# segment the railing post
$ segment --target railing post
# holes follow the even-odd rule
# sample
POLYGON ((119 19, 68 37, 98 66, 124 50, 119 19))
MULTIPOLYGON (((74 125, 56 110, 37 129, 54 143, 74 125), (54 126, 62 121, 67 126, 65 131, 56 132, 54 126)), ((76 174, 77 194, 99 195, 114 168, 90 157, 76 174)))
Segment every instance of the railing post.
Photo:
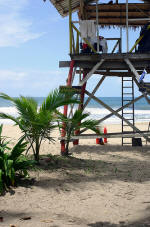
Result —
POLYGON ((119 53, 123 52, 121 50, 121 38, 118 40, 119 44, 119 53))
POLYGON ((69 36, 70 44, 70 54, 72 54, 72 11, 71 4, 71 0, 67 0, 69 1, 69 34, 70 38, 69 36))
POLYGON ((77 32, 76 41, 76 53, 79 53, 79 34, 77 32))
POLYGON ((128 54, 129 50, 129 36, 128 23, 129 22, 128 19, 128 0, 126 0, 126 40, 127 50, 126 50, 128 54))

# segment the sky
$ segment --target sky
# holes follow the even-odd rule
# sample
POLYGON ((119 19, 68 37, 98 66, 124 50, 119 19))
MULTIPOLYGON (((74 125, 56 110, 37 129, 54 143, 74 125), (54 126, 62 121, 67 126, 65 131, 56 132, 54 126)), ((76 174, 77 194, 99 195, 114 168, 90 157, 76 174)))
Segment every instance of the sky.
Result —
MULTIPOLYGON (((70 60, 68 53, 69 53, 69 44, 68 37, 69 39, 68 24, 68 17, 62 18, 54 7, 49 1, 43 2, 43 0, 0 0, 0 87, 0 92, 4 92, 11 96, 17 96, 21 95, 28 96, 36 96, 41 97, 48 95, 49 92, 61 85, 65 85, 68 73, 68 69, 59 68, 59 61, 70 60)), ((112 78, 108 77, 96 94, 98 96, 105 96, 109 97, 114 96, 121 96, 121 78, 112 78)), ((120 37, 120 29, 100 29, 100 33, 105 37, 120 37)), ((129 30, 130 46, 131 48, 132 46, 139 35, 140 29, 135 30, 129 30)), ((93 76, 89 81, 87 86, 91 91, 99 80, 99 76, 93 76)), ((125 48, 125 30, 123 30, 123 51, 125 48)), ((108 43, 108 44, 109 48, 113 45, 108 43)), ((99 2, 107 2, 102 0, 99 2)), ((138 95, 137 90, 135 95, 138 95)), ((76 14, 74 16, 76 19, 76 14)))

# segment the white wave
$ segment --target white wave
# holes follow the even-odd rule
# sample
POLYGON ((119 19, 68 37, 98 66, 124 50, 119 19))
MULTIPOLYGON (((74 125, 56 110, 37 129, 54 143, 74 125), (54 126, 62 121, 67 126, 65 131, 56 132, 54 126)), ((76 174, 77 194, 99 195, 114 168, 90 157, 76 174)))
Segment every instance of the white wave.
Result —
POLYGON ((17 109, 14 107, 0 107, 0 112, 4 113, 9 114, 17 115, 17 109))
MULTIPOLYGON (((0 107, 0 112, 3 113, 11 115, 14 117, 17 117, 18 115, 17 109, 14 107, 0 107)), ((13 124, 15 123, 11 120, 5 119, 0 119, 0 124, 13 124)))
MULTIPOLYGON (((95 119, 97 120, 102 118, 111 113, 111 112, 106 109, 102 108, 86 108, 86 112, 90 113, 90 119, 95 119)), ((141 122, 141 121, 145 122, 146 121, 150 121, 150 110, 135 110, 135 121, 137 122, 141 122)), ((18 115, 17 109, 14 107, 0 107, 0 112, 12 115, 12 116, 17 117, 18 115)), ((121 123, 121 119, 113 115, 105 121, 104 122, 104 123, 108 122, 107 123, 119 124, 121 123)), ((14 123, 10 120, 0 119, 0 123, 7 124, 12 124, 14 123)), ((132 110, 126 109, 124 111, 125 113, 130 111, 132 110)), ((63 107, 62 107, 58 109, 61 110, 59 111, 63 112, 63 107)), ((68 113, 70 110, 70 106, 68 109, 68 113)), ((121 114, 121 111, 118 113, 121 114)), ((128 116, 130 116, 129 114, 128 116)))

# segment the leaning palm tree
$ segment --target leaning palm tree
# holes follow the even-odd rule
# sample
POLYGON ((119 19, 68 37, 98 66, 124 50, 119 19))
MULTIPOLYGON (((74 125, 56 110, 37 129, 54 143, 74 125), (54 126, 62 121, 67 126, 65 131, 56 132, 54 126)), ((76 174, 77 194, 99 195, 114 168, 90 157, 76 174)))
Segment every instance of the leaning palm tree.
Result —
POLYGON ((19 126, 25 138, 29 143, 34 155, 34 159, 38 162, 39 162, 39 154, 42 141, 47 139, 51 142, 55 140, 52 136, 51 138, 51 132, 58 126, 54 123, 56 122, 57 114, 57 108, 71 103, 79 103, 72 95, 71 93, 66 95, 60 92, 56 89, 48 95, 46 99, 45 99, 40 107, 38 107, 38 103, 32 98, 21 96, 18 98, 13 98, 3 93, 0 93, 0 98, 11 101, 13 103, 17 110, 19 115, 18 117, 14 117, 11 115, 3 113, 0 113, 0 118, 7 119, 11 119, 15 124, 19 126))
POLYGON ((69 118, 64 115, 60 113, 59 114, 59 118, 58 123, 59 129, 64 129, 66 133, 66 146, 65 155, 68 155, 69 153, 69 145, 71 137, 75 135, 75 132, 80 130, 82 128, 86 128, 91 130, 95 132, 96 134, 100 134, 100 131, 97 126, 98 126, 98 122, 97 120, 87 119, 88 118, 90 114, 88 113, 83 113, 83 111, 81 110, 76 110, 71 118, 69 118))

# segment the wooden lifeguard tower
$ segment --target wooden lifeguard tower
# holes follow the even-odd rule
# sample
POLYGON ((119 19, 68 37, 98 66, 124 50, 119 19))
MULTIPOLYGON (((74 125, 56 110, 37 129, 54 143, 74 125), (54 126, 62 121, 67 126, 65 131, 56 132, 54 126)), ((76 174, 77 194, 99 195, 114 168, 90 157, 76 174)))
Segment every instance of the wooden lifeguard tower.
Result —
MULTIPOLYGON (((143 37, 142 35, 136 42, 132 49, 129 51, 129 27, 138 28, 136 27, 141 27, 150 21, 150 0, 145 1, 143 0, 132 3, 130 0, 125 0, 123 4, 122 1, 116 0, 111 1, 107 0, 103 4, 99 1, 85 0, 49 0, 55 7, 61 16, 65 17, 65 16, 69 15, 70 56, 70 61, 59 61, 59 67, 69 67, 69 72, 66 86, 71 87, 75 85, 81 88, 80 97, 81 103, 78 108, 84 110, 92 98, 94 100, 105 108, 110 111, 110 114, 100 119, 99 122, 100 123, 114 115, 122 120, 122 132, 110 135, 111 137, 120 136, 122 139, 122 145, 132 143, 127 141, 126 138, 140 136, 144 138, 148 141, 150 141, 148 137, 150 134, 145 131, 142 131, 135 126, 134 107, 135 102, 136 102, 144 97, 150 105, 149 93, 150 94, 150 85, 145 83, 140 84, 140 76, 145 68, 149 74, 150 70, 150 52, 146 52, 142 53, 136 52, 137 45, 143 37), (97 37, 99 37, 99 26, 104 27, 120 27, 120 31, 122 31, 122 27, 126 27, 126 52, 122 53, 122 32, 120 32, 120 37, 116 38, 106 38, 109 46, 109 40, 116 40, 116 44, 113 48, 111 53, 101 53, 92 46, 88 39, 81 37, 81 33, 78 27, 79 22, 84 20, 94 20, 96 24, 97 37), (106 77, 120 77, 122 82, 122 105, 116 111, 111 107, 95 96, 96 91, 99 89, 106 77), (86 89, 89 78, 94 77, 95 74, 99 74, 100 78, 96 86, 94 87, 92 92, 90 92, 86 89), (82 39, 91 49, 91 53, 81 53, 80 48, 80 42, 82 39), (139 97, 134 98, 134 84, 139 87, 141 94, 139 97), (77 21, 72 21, 72 13, 77 11, 78 17, 77 21), (74 85, 75 77, 78 77, 78 83, 74 85), (84 100, 85 93, 88 97, 87 101, 84 100), (130 111, 126 111, 124 110, 130 106, 130 111), (118 52, 116 52, 117 46, 118 48, 118 52), (118 113, 121 111, 122 114, 118 113)), ((85 129, 77 133, 79 134, 73 138, 76 139, 83 138, 86 136, 92 138, 96 138, 96 135, 83 135, 82 133, 86 131, 85 129)), ((72 114, 74 106, 68 109, 68 106, 64 106, 64 114, 69 116, 72 114)), ((61 141, 61 151, 65 153, 65 133, 64 131, 61 141)), ((99 38, 97 38, 97 44, 99 50, 99 38)))

